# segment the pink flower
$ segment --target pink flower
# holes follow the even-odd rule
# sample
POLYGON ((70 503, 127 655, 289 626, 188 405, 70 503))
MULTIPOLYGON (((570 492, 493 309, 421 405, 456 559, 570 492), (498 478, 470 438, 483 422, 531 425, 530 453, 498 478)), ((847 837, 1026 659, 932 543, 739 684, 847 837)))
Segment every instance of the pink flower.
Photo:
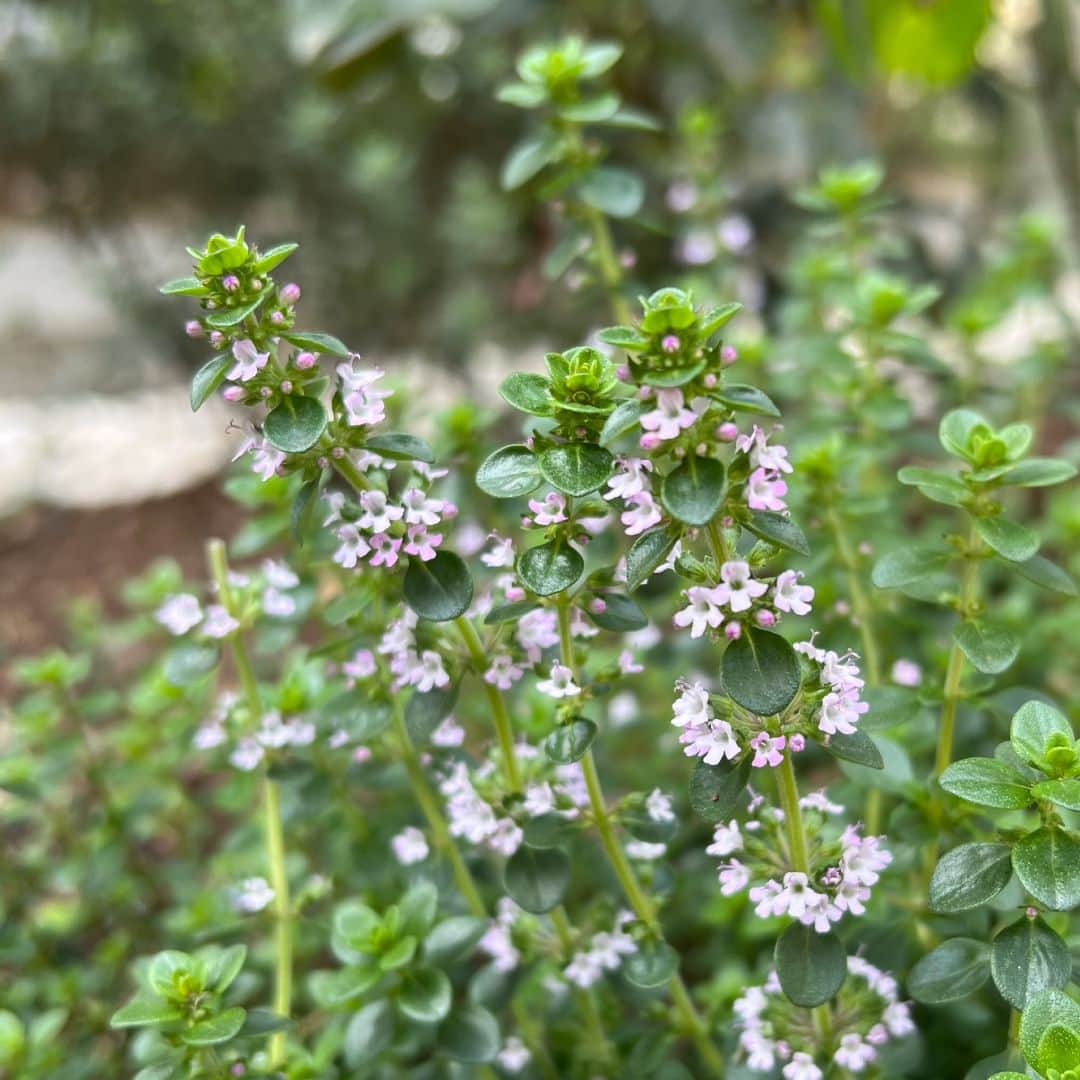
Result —
POLYGON ((534 514, 534 520, 537 525, 546 526, 560 523, 567 520, 565 512, 566 502, 565 497, 557 492, 549 492, 543 500, 529 500, 528 507, 534 514))
POLYGON ((723 564, 720 571, 721 583, 713 591, 714 604, 728 605, 733 613, 749 610, 753 600, 765 594, 768 590, 768 586, 752 577, 748 562, 738 560, 730 560, 723 564))
POLYGON ((636 536, 662 521, 662 514, 650 492, 644 491, 627 498, 626 503, 628 508, 621 513, 620 520, 628 536, 636 536))
POLYGON ((390 505, 386 493, 376 490, 368 490, 361 493, 359 497, 360 506, 363 512, 358 522, 360 528, 371 532, 384 533, 389 529, 391 523, 401 519, 405 513, 404 508, 390 505))
MULTIPOLYGON (((407 542, 404 547, 405 554, 418 557, 423 561, 429 561, 435 558, 437 553, 436 549, 442 542, 443 534, 429 534, 425 525, 409 525, 408 530, 407 542)), ((373 558, 373 565, 377 565, 373 558)))
POLYGON ((689 726, 684 729, 679 740, 684 746, 684 753, 689 757, 701 757, 707 765, 717 765, 722 759, 733 760, 740 755, 741 749, 730 725, 727 721, 717 720, 702 726, 689 726))
POLYGON ((704 586, 691 586, 686 593, 688 606, 674 614, 673 623, 680 628, 691 627, 691 638, 701 637, 708 627, 717 628, 724 617, 719 605, 727 599, 721 591, 725 586, 720 586, 711 589, 704 586))
POLYGON ((574 681, 571 669, 557 661, 552 665, 549 678, 538 682, 537 689, 556 700, 581 694, 581 689, 574 681))
POLYGON ((334 532, 341 544, 332 556, 333 561, 345 568, 350 569, 355 568, 358 561, 366 557, 372 549, 364 537, 359 531, 356 525, 348 523, 340 527, 334 532))
POLYGON ((750 746, 756 751, 751 764, 755 768, 779 766, 783 760, 782 752, 786 744, 786 740, 784 736, 772 737, 765 731, 761 731, 751 739, 750 746))
POLYGON ((778 610, 801 616, 809 614, 815 593, 814 587, 799 585, 801 572, 794 570, 787 570, 778 575, 773 589, 773 602, 778 610))
POLYGON ((780 511, 787 509, 782 497, 787 494, 787 484, 780 478, 770 478, 770 474, 763 468, 757 468, 750 476, 746 488, 748 505, 750 509, 780 511))
POLYGON ((608 481, 608 489, 604 495, 604 499, 620 498, 626 500, 648 491, 648 479, 646 474, 653 469, 652 462, 647 459, 630 457, 619 459, 617 470, 608 481))
POLYGON ((482 562, 488 567, 495 568, 513 566, 514 560, 513 541, 509 538, 503 538, 493 531, 488 538, 493 543, 490 551, 483 553, 480 557, 482 562))
POLYGON ((756 424, 749 435, 740 435, 736 441, 736 450, 749 454, 752 467, 774 472, 792 473, 793 467, 787 459, 788 451, 784 446, 768 446, 768 436, 756 424))
POLYGON ((898 659, 894 664, 891 670, 892 681, 899 686, 916 687, 920 685, 922 680, 922 671, 920 665, 908 659, 898 659))
POLYGON ((695 423, 698 417, 694 411, 685 407, 683 392, 677 388, 666 388, 658 391, 656 397, 657 408, 641 416, 640 425, 647 432, 654 433, 660 440, 670 440, 678 437, 681 432, 695 423))
POLYGON ((345 661, 342 665, 342 671, 350 681, 350 687, 357 679, 366 679, 376 672, 376 665, 374 654, 368 649, 359 649, 353 656, 351 660, 345 661))
POLYGON ((501 690, 509 690, 515 682, 521 678, 524 672, 522 667, 514 663, 509 654, 497 654, 492 660, 483 677, 485 681, 501 690))
POLYGON ((618 660, 619 672, 624 675, 638 674, 644 671, 644 666, 636 661, 633 653, 629 650, 623 650, 620 654, 618 660))
POLYGON ((402 546, 402 540, 390 537, 387 533, 380 532, 371 537, 371 548, 374 553, 370 560, 372 566, 384 565, 389 568, 394 566, 399 560, 399 552, 402 546))
POLYGON ((423 490, 412 488, 403 493, 401 497, 401 504, 404 510, 406 524, 414 525, 419 524, 430 527, 438 524, 445 505, 444 500, 429 498, 423 490))
POLYGON ((236 362, 225 377, 231 381, 239 381, 246 382, 253 378, 265 367, 269 360, 269 352, 259 353, 251 340, 245 339, 235 343, 232 347, 232 353, 236 362))

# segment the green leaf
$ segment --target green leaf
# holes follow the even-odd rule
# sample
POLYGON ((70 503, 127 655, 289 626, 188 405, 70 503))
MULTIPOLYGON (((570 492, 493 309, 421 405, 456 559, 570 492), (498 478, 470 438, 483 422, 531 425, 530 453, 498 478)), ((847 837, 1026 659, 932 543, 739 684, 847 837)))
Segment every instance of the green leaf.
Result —
POLYGON ((499 393, 507 403, 518 410, 531 415, 544 417, 553 415, 554 408, 550 393, 550 381, 544 376, 534 373, 514 372, 507 376, 499 385, 499 393))
POLYGON ((797 655, 791 645, 778 634, 755 627, 747 627, 739 638, 730 643, 724 653, 721 663, 721 674, 725 691, 735 702, 760 716, 769 716, 779 713, 793 700, 801 685, 801 670, 797 655))
POLYGON ((905 466, 898 471, 897 478, 903 484, 914 486, 925 496, 934 501, 948 505, 961 506, 971 497, 971 493, 964 483, 953 474, 939 470, 915 466, 905 466))
POLYGON ((945 415, 939 425, 939 440, 946 451, 966 460, 967 456, 969 438, 973 430, 978 427, 989 429, 987 422, 980 414, 968 409, 955 409, 945 415))
POLYGON ((755 535, 773 545, 805 556, 810 554, 809 544, 801 528, 785 514, 773 511, 759 510, 751 511, 745 523, 746 528, 755 535))
POLYGON ((225 379, 226 373, 234 362, 231 354, 226 352, 213 357, 201 366, 193 377, 190 392, 190 400, 192 411, 198 411, 225 379))
POLYGON ((416 937, 411 934, 398 940, 388 949, 379 956, 378 963, 379 970, 384 973, 398 970, 411 962, 416 952, 419 943, 416 937))
POLYGON ((737 302, 729 302, 729 303, 710 309, 701 316, 698 332, 702 340, 710 336, 729 322, 742 309, 743 305, 737 302))
POLYGON ((907 547, 888 553, 876 562, 872 571, 871 579, 875 587, 882 589, 901 588, 937 574, 947 568, 953 557, 952 553, 934 548, 907 547))
POLYGON ((774 961, 781 988, 791 1002, 801 1007, 812 1008, 829 1001, 839 990, 847 976, 847 957, 843 944, 834 932, 820 934, 812 927, 796 922, 789 926, 776 941, 774 961))
POLYGON ((350 354, 346 345, 333 335, 319 332, 308 332, 288 331, 281 334, 282 339, 299 349, 322 354, 331 355, 344 358, 350 354))
POLYGON ((1067 596, 1076 596, 1078 592, 1077 584, 1070 574, 1042 555, 1036 555, 1025 561, 1014 564, 1014 568, 1026 579, 1043 588, 1067 596))
POLYGON ((584 48, 581 58, 581 77, 585 79, 594 78, 606 72, 619 60, 623 53, 623 46, 616 42, 597 41, 589 44, 584 48))
POLYGON ((1022 1011, 1034 995, 1046 989, 1063 989, 1071 979, 1072 961, 1068 946, 1060 936, 1048 927, 1042 919, 1023 916, 998 934, 993 941, 991 955, 991 970, 994 982, 1001 994, 1012 1007, 1022 1011))
POLYGON ((1076 1067, 1080 1065, 1080 1034, 1062 1024, 1052 1024, 1044 1030, 1037 1051, 1037 1059, 1041 1068, 1047 1076, 1077 1076, 1076 1067))
POLYGON ((299 245, 293 241, 273 247, 261 255, 254 264, 255 271, 261 274, 270 272, 284 261, 298 249, 299 245))
POLYGON ((639 946, 638 951, 627 957, 622 966, 622 974, 632 984, 645 989, 651 989, 663 986, 677 973, 679 965, 679 954, 673 947, 661 940, 644 942, 639 946))
POLYGON ((1037 767, 1043 763, 1047 742, 1052 735, 1061 735, 1071 741, 1073 737, 1072 724, 1056 709, 1040 701, 1033 700, 1022 705, 1012 717, 1010 729, 1010 742, 1017 755, 1024 761, 1037 767))
POLYGON ((590 443, 572 443, 548 448, 541 452, 537 460, 541 474, 554 487, 569 496, 581 496, 591 493, 605 484, 613 471, 614 459, 610 451, 603 447, 590 443))
POLYGON ((637 631, 645 628, 648 624, 647 616, 635 602, 628 597, 618 593, 605 593, 600 597, 605 603, 604 611, 594 611, 587 609, 588 617, 598 626, 609 631, 621 633, 637 631))
POLYGON ((578 188, 578 197, 588 205, 612 217, 619 218, 631 217, 638 212, 644 200, 645 186, 640 176, 626 169, 607 166, 598 166, 585 176, 578 188))
POLYGON ((537 601, 528 599, 494 607, 485 615, 484 625, 495 625, 503 622, 519 620, 522 616, 536 609, 540 606, 537 601))
POLYGON ((300 453, 308 450, 317 444, 327 426, 327 416, 321 403, 315 398, 291 396, 284 398, 266 417, 263 424, 263 432, 268 441, 279 450, 289 453, 300 453))
POLYGON ((829 736, 825 749, 835 757, 859 765, 876 770, 884 770, 884 761, 880 751, 872 738, 864 732, 857 730, 850 734, 836 733, 829 736))
POLYGON ((661 487, 661 500, 664 506, 673 517, 687 525, 703 526, 710 522, 722 506, 726 492, 726 472, 723 464, 716 459, 700 457, 691 454, 663 479, 661 487))
POLYGON ((1014 869, 1021 883, 1038 902, 1052 910, 1069 910, 1080 905, 1080 841, 1058 828, 1043 827, 1021 839, 1013 848, 1012 857, 1014 869))
POLYGON ((111 1028, 121 1028, 167 1024, 182 1019, 183 1014, 179 1007, 155 995, 141 994, 134 998, 114 1013, 110 1019, 109 1024, 111 1028))
POLYGON ((578 551, 564 542, 555 540, 529 549, 519 556, 517 563, 517 573, 523 584, 538 596, 549 596, 569 588, 577 582, 584 571, 584 559, 578 551))
POLYGON ((437 965, 444 966, 465 958, 472 953, 477 944, 487 931, 488 921, 478 917, 461 915, 448 918, 437 924, 424 939, 423 954, 425 959, 437 965))
POLYGON ((564 896, 570 877, 570 862, 565 852, 558 848, 533 848, 522 844, 506 863, 504 874, 504 883, 506 891, 515 902, 526 911, 536 914, 542 914, 557 906, 564 896))
POLYGON ((633 398, 619 403, 608 416, 599 435, 599 442, 603 445, 607 445, 630 430, 636 429, 641 415, 649 409, 650 403, 637 398, 633 398))
POLYGON ((954 640, 966 657, 977 670, 985 674, 997 674, 1007 669, 1017 657, 1021 645, 1016 636, 1006 629, 994 626, 980 619, 967 619, 959 622, 954 631, 954 640))
POLYGON ((205 320, 208 326, 215 329, 227 329, 239 324, 257 309, 268 295, 273 291, 273 284, 266 288, 256 297, 247 303, 237 307, 221 309, 210 313, 205 320))
POLYGON ((1068 1030, 1080 1030, 1080 1006, 1061 990, 1047 989, 1036 995, 1029 1001, 1021 1016, 1019 1039, 1020 1049, 1028 1063, 1043 1072, 1044 1064, 1040 1050, 1040 1045, 1047 1030, 1058 1025, 1068 1030))
POLYGON ((399 460, 414 460, 429 464, 435 463, 435 456, 433 450, 426 441, 411 434, 394 432, 388 432, 368 437, 364 444, 366 449, 374 451, 382 456, 399 460))
POLYGON ((557 159, 561 150, 561 140, 551 132, 545 131, 525 137, 514 146, 503 163, 500 175, 500 183, 504 191, 511 191, 525 184, 540 172, 543 168, 557 159))
POLYGON ((411 887, 400 901, 399 906, 402 918, 401 932, 421 937, 431 929, 436 917, 438 902, 438 889, 432 882, 424 880, 419 882, 411 887))
POLYGON ((1054 804, 1073 811, 1080 811, 1080 779, 1074 778, 1048 780, 1035 784, 1031 790, 1032 794, 1038 799, 1050 801, 1054 804))
POLYGON ((502 1044, 502 1037, 497 1019, 491 1012, 477 1004, 467 1003, 456 1008, 440 1026, 438 1037, 439 1046, 448 1056, 457 1061, 479 1064, 494 1060, 502 1044))
POLYGON ((1038 535, 1027 527, 1000 516, 976 518, 974 522, 975 529, 982 539, 996 552, 1004 558, 1012 562, 1024 562, 1036 554, 1040 543, 1038 535))
POLYGON ((245 1038, 259 1037, 288 1029, 292 1026, 289 1019, 279 1015, 268 1009, 257 1009, 248 1010, 240 1037, 245 1038))
POLYGON ((593 721, 583 717, 578 717, 569 723, 555 728, 546 738, 544 742, 545 753, 553 761, 560 764, 570 764, 580 759, 585 753, 596 737, 597 727, 593 721))
POLYGON ((432 967, 418 967, 405 972, 397 999, 398 1008, 406 1017, 419 1023, 438 1024, 449 1013, 452 999, 452 988, 447 975, 439 969, 432 967))
POLYGON ((497 498, 508 498, 524 496, 532 492, 543 481, 534 452, 523 444, 513 444, 501 448, 488 457, 477 471, 476 482, 484 493, 497 498))
POLYGON ((558 847, 566 842, 575 829, 574 821, 557 812, 548 812, 526 820, 522 826, 525 845, 535 848, 547 848, 558 847))
POLYGON ((158 1062, 141 1069, 134 1075, 133 1080, 174 1080, 178 1076, 179 1060, 175 1061, 166 1061, 158 1062))
POLYGON ((1019 462, 1001 474, 998 479, 1003 483, 1009 485, 1031 487, 1056 485, 1071 479, 1077 475, 1077 468, 1069 462, 1059 459, 1035 457, 1019 462))
POLYGON ((343 729, 359 742, 367 742, 379 735, 390 725, 392 714, 390 707, 384 702, 367 702, 354 690, 347 690, 333 698, 319 710, 319 714, 329 729, 343 729))
POLYGON ((630 591, 637 589, 668 556, 679 538, 680 530, 672 527, 662 526, 643 533, 636 537, 626 556, 626 570, 627 586, 630 591))
POLYGON ((246 1010, 240 1007, 233 1007, 197 1023, 191 1028, 181 1034, 182 1041, 189 1046, 208 1046, 227 1042, 239 1033, 245 1022, 246 1010))
POLYGON ((165 655, 162 667, 162 673, 165 679, 170 685, 181 688, 193 685, 210 673, 217 667, 220 657, 219 648, 215 645, 191 641, 180 643, 172 647, 165 655))
MULTIPOLYGON (((596 336, 599 341, 628 351, 641 351, 647 348, 650 342, 650 338, 633 326, 616 326, 600 330, 596 336)), ((636 402, 641 399, 631 399, 636 402)), ((647 409, 648 404, 644 403, 647 409)))
POLYGON ((197 278, 188 276, 171 280, 159 286, 159 293, 166 295, 206 296, 209 291, 208 287, 202 284, 197 278))
POLYGON ((747 756, 737 763, 724 759, 714 767, 698 760, 691 775, 689 790, 689 800, 692 808, 697 815, 710 824, 725 822, 729 819, 748 783, 751 770, 751 758, 747 756))
POLYGON ((332 971, 320 971, 312 973, 309 980, 309 989, 317 1005, 323 1008, 333 1008, 360 997, 384 977, 384 972, 378 965, 371 963, 368 957, 363 962, 332 971))
POLYGON ((241 943, 230 947, 224 948, 214 954, 209 964, 206 982, 207 986, 215 992, 221 994, 230 986, 242 970, 247 954, 247 947, 241 943))
POLYGON ((974 804, 1004 809, 1023 809, 1031 804, 1032 798, 1028 783, 1018 772, 1006 763, 996 759, 980 758, 966 758, 953 763, 944 771, 939 780, 941 787, 949 793, 974 804))
POLYGON ((393 1008, 389 1000, 383 999, 368 1004, 354 1015, 345 1032, 343 1047, 345 1060, 349 1067, 357 1068, 373 1061, 391 1044, 394 1036, 395 1021, 393 1008))
POLYGON ((721 388, 711 394, 714 399, 738 411, 747 411, 779 418, 780 411, 773 401, 760 389, 746 384, 726 383, 721 388))
POLYGON ((432 734, 453 709, 458 697, 460 683, 455 683, 445 688, 437 688, 424 693, 414 691, 407 703, 405 710, 405 722, 408 733, 413 742, 420 745, 426 744, 432 734))
POLYGON ((948 940, 921 958, 912 968, 907 981, 908 991, 915 1000, 923 1004, 938 1005, 961 999, 981 988, 990 976, 989 949, 984 943, 972 939, 960 937, 948 940))
POLYGON ((1011 850, 1007 843, 968 843, 960 846, 945 854, 936 865, 929 886, 929 903, 931 910, 945 915, 975 908, 987 903, 1005 888, 1012 875, 1010 860, 1011 850))
POLYGON ((404 597, 411 609, 418 615, 433 622, 446 622, 457 618, 467 611, 473 596, 473 582, 465 564, 455 553, 441 549, 434 559, 425 562, 418 559, 411 559, 403 582, 404 597))

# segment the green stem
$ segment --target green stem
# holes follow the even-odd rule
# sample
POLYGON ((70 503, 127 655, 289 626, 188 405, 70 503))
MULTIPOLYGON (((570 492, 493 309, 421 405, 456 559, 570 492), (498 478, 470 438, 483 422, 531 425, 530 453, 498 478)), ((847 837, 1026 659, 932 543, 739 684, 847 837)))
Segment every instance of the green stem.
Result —
POLYGON ((436 848, 448 859, 457 885, 471 912, 478 917, 487 917, 487 911, 475 881, 456 844, 443 815, 440 804, 421 767, 404 721, 403 711, 396 701, 393 708, 394 722, 400 753, 412 790, 432 833, 436 848))
POLYGON ((489 660, 477 631, 468 617, 464 615, 454 621, 465 645, 477 674, 481 679, 498 739, 506 783, 512 792, 521 792, 523 785, 520 771, 516 758, 512 725, 505 702, 498 688, 483 679, 483 673, 488 666, 489 660))
POLYGON ((602 211, 590 206, 584 206, 584 213, 592 234, 602 280, 616 320, 621 324, 630 324, 633 318, 630 306, 621 292, 622 278, 622 270, 616 254, 609 224, 602 211))
MULTIPOLYGON (((786 751, 777 772, 780 800, 784 815, 791 864, 796 871, 810 877, 809 852, 799 799, 799 793, 791 753, 786 751)), ((832 1039, 832 1020, 830 1008, 826 1003, 812 1009, 813 1022, 822 1044, 821 1049, 826 1052, 832 1039)))
POLYGON ((841 563, 844 568, 853 611, 857 622, 867 681, 872 685, 880 685, 881 675, 880 655, 877 646, 873 623, 874 617, 873 608, 860 577, 857 559, 841 515, 831 501, 827 505, 825 518, 841 563))
MULTIPOLYGON (((951 763, 957 710, 961 694, 961 686, 965 660, 963 652, 954 641, 949 652, 943 694, 942 714, 935 757, 935 776, 940 776, 951 763)), ((961 589, 958 608, 961 618, 966 618, 971 614, 978 598, 978 569, 981 556, 981 540, 972 523, 964 553, 965 564, 962 576, 961 589)))
MULTIPOLYGON (((266 849, 271 887, 274 893, 273 907, 275 966, 275 1012, 286 1019, 290 1016, 292 987, 292 951, 293 943, 291 903, 285 861, 285 845, 281 816, 279 787, 267 773, 262 778, 262 796, 266 849)), ((260 724, 263 716, 262 703, 243 632, 237 629, 228 638, 231 654, 245 695, 253 726, 260 724)), ((229 583, 226 549, 223 541, 214 538, 207 545, 208 562, 222 604, 233 618, 238 617, 229 583)), ((278 1032, 272 1036, 269 1045, 269 1064, 274 1069, 285 1061, 285 1032, 278 1032)))
MULTIPOLYGON (((593 819, 607 858, 634 913, 658 940, 665 940, 655 904, 641 885, 619 840, 604 795, 594 757, 590 747, 580 759, 593 819)), ((711 1075, 723 1076, 724 1057, 711 1040, 704 1020, 698 1011, 680 975, 676 972, 670 983, 673 1004, 711 1075)), ((570 621, 570 602, 564 596, 557 605, 562 663, 572 671, 577 681, 570 621)))

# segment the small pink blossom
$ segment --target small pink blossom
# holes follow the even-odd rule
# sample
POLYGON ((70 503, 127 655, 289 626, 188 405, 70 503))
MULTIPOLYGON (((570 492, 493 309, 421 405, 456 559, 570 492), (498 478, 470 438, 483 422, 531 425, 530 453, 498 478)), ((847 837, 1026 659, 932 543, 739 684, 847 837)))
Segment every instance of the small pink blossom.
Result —
POLYGON ((801 572, 794 570, 787 570, 779 574, 775 582, 773 592, 773 602, 778 610, 801 616, 808 614, 811 610, 811 602, 816 594, 813 587, 798 584, 802 576, 801 572))
POLYGON ((762 510, 781 511, 787 508, 783 499, 787 492, 787 485, 781 478, 774 478, 763 468, 759 468, 750 474, 746 489, 748 507, 753 510, 762 510))
POLYGON ((371 566, 379 566, 383 565, 389 568, 394 566, 399 560, 399 553, 402 546, 402 540, 398 538, 393 538, 386 533, 380 532, 372 536, 370 542, 373 553, 370 560, 371 566))
POLYGON ((557 492, 550 492, 541 500, 529 500, 528 507, 533 512, 535 524, 542 526, 548 526, 566 521, 566 501, 565 496, 557 492))
POLYGON ((766 766, 775 768, 781 764, 783 760, 782 752, 786 744, 786 740, 783 736, 771 737, 767 731, 761 731, 751 739, 750 746, 756 752, 751 763, 753 768, 761 768, 766 766))
POLYGON ((258 352, 253 342, 247 338, 233 344, 232 351, 235 363, 225 377, 231 381, 240 381, 245 382, 251 380, 265 367, 269 360, 269 352, 262 353, 258 352))
POLYGON ((641 416, 640 425, 647 432, 655 434, 660 440, 670 440, 678 437, 681 432, 695 423, 699 415, 685 406, 683 392, 678 388, 666 388, 658 391, 656 397, 657 408, 641 416))

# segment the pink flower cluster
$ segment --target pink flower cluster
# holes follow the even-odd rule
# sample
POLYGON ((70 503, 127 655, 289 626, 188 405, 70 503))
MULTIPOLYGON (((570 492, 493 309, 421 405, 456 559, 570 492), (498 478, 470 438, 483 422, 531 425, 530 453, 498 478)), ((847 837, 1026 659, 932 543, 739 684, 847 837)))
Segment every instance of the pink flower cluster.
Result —
POLYGON ((763 987, 749 987, 733 1006, 740 1050, 751 1070, 772 1074, 780 1063, 783 1080, 822 1080, 835 1066, 854 1074, 860 1074, 877 1061, 879 1049, 893 1039, 903 1038, 916 1030, 908 1004, 899 1000, 897 981, 859 956, 850 956, 847 963, 849 979, 842 988, 835 1009, 837 1016, 843 1016, 845 1029, 839 1033, 837 1046, 828 1057, 817 1045, 800 1047, 795 1040, 805 1040, 814 1029, 803 1010, 791 1005, 784 996, 776 972, 771 971, 763 987))
POLYGON ((883 837, 861 837, 859 826, 847 826, 836 841, 826 840, 822 834, 827 818, 843 812, 843 808, 830 802, 821 791, 800 800, 801 807, 819 811, 821 824, 817 828, 813 873, 785 870, 776 863, 775 852, 779 844, 784 812, 767 804, 759 794, 752 797, 749 821, 742 827, 735 821, 718 825, 706 853, 725 859, 718 872, 722 895, 732 896, 748 888, 754 878, 766 880, 749 888, 748 896, 760 918, 788 916, 824 934, 847 913, 860 916, 882 871, 892 862, 892 855, 882 845, 883 837), (735 852, 742 853, 745 861, 735 857, 735 852))
POLYGON ((337 366, 336 371, 339 381, 341 398, 344 405, 349 426, 372 426, 385 420, 384 400, 392 395, 393 391, 375 388, 375 383, 386 375, 382 368, 356 369, 357 356, 353 355, 348 361, 337 366))
MULTIPOLYGON (((441 654, 432 649, 418 649, 414 632, 419 618, 410 608, 403 608, 401 616, 389 624, 377 647, 378 653, 388 658, 388 664, 391 672, 394 676, 393 689, 397 690, 410 685, 419 693, 427 693, 444 687, 450 683, 450 676, 446 669, 441 654)), ((360 658, 354 657, 354 664, 360 658)))
POLYGON ((742 560, 729 560, 720 567, 720 582, 714 586, 695 585, 686 590, 687 606, 674 614, 673 621, 678 628, 690 628, 691 638, 701 637, 708 630, 717 630, 723 623, 723 634, 731 640, 742 635, 743 618, 752 617, 757 625, 766 628, 774 626, 778 620, 778 613, 801 615, 809 614, 815 591, 812 587, 799 584, 800 571, 787 570, 778 575, 771 587, 767 582, 754 578, 749 564, 742 560), (741 618, 728 619, 728 613, 741 618))
POLYGON ((643 386, 639 392, 644 400, 650 400, 655 392, 656 408, 642 415, 639 422, 645 433, 640 439, 640 445, 647 450, 657 449, 661 442, 677 439, 687 429, 693 426, 708 410, 711 404, 710 400, 703 396, 694 397, 688 407, 681 388, 667 388, 654 391, 651 387, 643 386))
POLYGON ((796 644, 794 648, 820 666, 820 683, 829 689, 822 699, 816 715, 817 726, 825 735, 854 733, 859 717, 868 710, 869 704, 860 700, 860 693, 864 685, 858 666, 855 662, 856 654, 850 652, 840 655, 833 651, 817 648, 812 637, 809 641, 796 644))
POLYGON ((638 952, 637 942, 622 928, 635 918, 631 912, 624 910, 617 914, 612 931, 603 931, 593 934, 586 948, 575 953, 563 971, 564 977, 570 982, 582 989, 589 989, 601 978, 604 972, 618 969, 624 957, 638 952))
POLYGON ((755 424, 751 433, 738 435, 735 441, 736 451, 749 455, 751 470, 746 487, 747 504, 751 510, 783 511, 787 508, 783 498, 787 493, 787 485, 781 475, 793 472, 793 467, 787 459, 788 453, 784 446, 768 446, 768 435, 755 424))

